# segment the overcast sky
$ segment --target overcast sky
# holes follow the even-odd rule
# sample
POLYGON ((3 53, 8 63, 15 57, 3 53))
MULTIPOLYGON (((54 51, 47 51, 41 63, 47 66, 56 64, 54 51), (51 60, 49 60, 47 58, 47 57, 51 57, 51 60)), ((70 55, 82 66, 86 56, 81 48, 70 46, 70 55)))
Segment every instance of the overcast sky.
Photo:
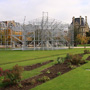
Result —
POLYGON ((73 16, 78 17, 81 15, 83 17, 87 16, 88 23, 90 26, 90 0, 0 0, 0 21, 9 20, 14 20, 21 23, 22 21, 23 23, 24 17, 25 15, 26 17, 26 22, 27 22, 39 17, 42 17, 42 12, 45 11, 43 12, 47 12, 49 13, 49 17, 56 19, 60 21, 65 22, 70 24, 72 20, 72 18, 73 16))

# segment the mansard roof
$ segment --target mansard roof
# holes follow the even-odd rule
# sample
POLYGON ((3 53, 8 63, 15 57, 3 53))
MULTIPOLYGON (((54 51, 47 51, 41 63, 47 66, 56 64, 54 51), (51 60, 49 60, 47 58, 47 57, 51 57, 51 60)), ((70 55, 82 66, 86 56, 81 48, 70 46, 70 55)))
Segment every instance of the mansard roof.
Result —
MULTIPOLYGON (((76 24, 77 22, 80 26, 80 18, 75 18, 74 20, 76 24)), ((81 18, 81 26, 84 26, 85 24, 84 18, 81 18)), ((73 22, 73 20, 71 24, 72 26, 73 22)))
MULTIPOLYGON (((85 25, 84 20, 84 18, 81 18, 81 26, 84 26, 85 25)), ((77 21, 79 25, 80 23, 80 18, 75 18, 75 24, 77 21)))

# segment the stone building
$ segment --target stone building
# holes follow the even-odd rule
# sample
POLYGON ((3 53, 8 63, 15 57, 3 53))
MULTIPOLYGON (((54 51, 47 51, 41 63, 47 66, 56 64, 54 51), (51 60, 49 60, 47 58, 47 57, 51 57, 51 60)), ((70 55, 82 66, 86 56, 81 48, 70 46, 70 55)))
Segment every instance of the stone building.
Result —
POLYGON ((74 32, 78 33, 76 34, 82 34, 80 35, 86 36, 86 32, 89 32, 89 27, 87 21, 87 17, 86 15, 84 20, 84 18, 80 16, 79 18, 78 18, 73 17, 72 19, 72 23, 70 24, 74 26, 74 32))
POLYGON ((84 20, 84 18, 80 16, 81 17, 76 18, 74 17, 73 16, 72 21, 69 27, 68 28, 68 33, 72 33, 70 37, 71 37, 72 41, 73 41, 75 46, 77 45, 77 39, 76 38, 78 34, 80 34, 84 36, 86 36, 86 32, 89 32, 89 26, 87 22, 87 17, 86 15, 84 20))

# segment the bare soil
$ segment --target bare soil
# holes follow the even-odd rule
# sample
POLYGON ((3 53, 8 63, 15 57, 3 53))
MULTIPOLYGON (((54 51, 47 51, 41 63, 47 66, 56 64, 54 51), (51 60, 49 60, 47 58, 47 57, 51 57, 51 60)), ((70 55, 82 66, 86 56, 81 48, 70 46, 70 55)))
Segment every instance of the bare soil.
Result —
POLYGON ((37 68, 47 64, 51 62, 53 62, 53 60, 50 60, 42 63, 38 63, 31 66, 29 65, 30 66, 25 66, 24 69, 25 71, 29 71, 37 68))

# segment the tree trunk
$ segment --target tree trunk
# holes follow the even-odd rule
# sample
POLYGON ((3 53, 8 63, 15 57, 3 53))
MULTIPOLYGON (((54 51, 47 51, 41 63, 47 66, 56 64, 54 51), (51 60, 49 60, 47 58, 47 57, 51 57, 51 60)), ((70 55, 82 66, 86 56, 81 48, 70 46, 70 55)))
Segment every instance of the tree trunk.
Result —
POLYGON ((69 50, 70 48, 70 43, 68 46, 69 50))
POLYGON ((86 45, 84 45, 84 49, 86 49, 86 45))

